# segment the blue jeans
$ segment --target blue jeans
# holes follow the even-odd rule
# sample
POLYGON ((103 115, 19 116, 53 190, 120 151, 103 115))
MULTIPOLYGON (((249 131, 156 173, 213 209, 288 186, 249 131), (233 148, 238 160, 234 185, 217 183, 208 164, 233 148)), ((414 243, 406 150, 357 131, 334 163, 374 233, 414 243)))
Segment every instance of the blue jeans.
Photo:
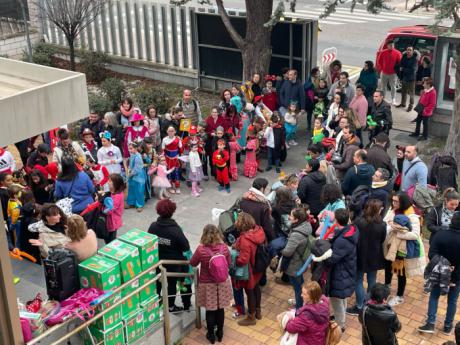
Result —
MULTIPOLYGON (((356 306, 360 309, 362 309, 366 298, 366 293, 363 286, 364 276, 365 273, 361 271, 357 271, 357 281, 355 289, 356 299, 356 306)), ((369 292, 371 289, 376 283, 377 270, 372 272, 370 272, 366 273, 368 286, 367 291, 369 292)))
POLYGON ((302 286, 304 282, 303 275, 296 277, 289 276, 289 278, 290 282, 293 287, 295 295, 296 307, 297 310, 301 308, 303 305, 303 300, 301 295, 302 291, 302 286))
POLYGON ((237 289, 233 288, 233 293, 235 304, 235 305, 240 307, 243 315, 245 312, 245 305, 244 294, 244 290, 242 289, 237 289))
POLYGON ((269 243, 269 248, 268 246, 269 252, 269 254, 271 258, 276 257, 274 256, 279 256, 286 245, 287 241, 287 237, 283 235, 277 238, 276 238, 269 243))
MULTIPOLYGON (((447 308, 444 326, 452 327, 454 319, 456 313, 457 301, 459 296, 460 290, 460 281, 454 286, 450 287, 447 297, 447 308)), ((440 296, 440 286, 434 286, 430 294, 428 308, 428 314, 427 323, 435 324, 439 298, 440 296)))

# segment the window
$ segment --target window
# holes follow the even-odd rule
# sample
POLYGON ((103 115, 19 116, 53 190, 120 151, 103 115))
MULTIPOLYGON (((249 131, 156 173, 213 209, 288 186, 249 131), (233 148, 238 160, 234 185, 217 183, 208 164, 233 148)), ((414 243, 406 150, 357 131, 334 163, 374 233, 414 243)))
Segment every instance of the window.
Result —
POLYGON ((432 61, 434 49, 435 43, 435 39, 425 38, 417 38, 415 44, 414 48, 420 52, 422 57, 427 55, 432 61))
POLYGON ((395 44, 395 48, 401 52, 404 52, 409 45, 413 45, 414 43, 415 38, 412 36, 397 36, 393 38, 395 44))

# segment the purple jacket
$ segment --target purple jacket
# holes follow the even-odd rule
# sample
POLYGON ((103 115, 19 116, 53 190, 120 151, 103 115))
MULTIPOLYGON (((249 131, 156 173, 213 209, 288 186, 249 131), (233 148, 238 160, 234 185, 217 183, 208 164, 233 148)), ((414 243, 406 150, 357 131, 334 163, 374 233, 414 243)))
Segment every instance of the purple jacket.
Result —
POLYGON ((325 345, 329 320, 329 299, 323 295, 317 304, 306 304, 296 312, 296 317, 287 323, 285 330, 290 333, 294 334, 297 333, 298 335, 297 345, 325 345))

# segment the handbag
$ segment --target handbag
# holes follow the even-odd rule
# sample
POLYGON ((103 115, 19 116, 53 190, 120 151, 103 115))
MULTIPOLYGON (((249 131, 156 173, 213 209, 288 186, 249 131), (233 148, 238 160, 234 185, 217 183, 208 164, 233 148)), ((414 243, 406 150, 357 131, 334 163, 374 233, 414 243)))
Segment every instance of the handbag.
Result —
POLYGON ((68 192, 66 196, 63 198, 59 200, 60 204, 67 208, 70 204, 70 208, 73 204, 74 200, 72 197, 70 197, 73 187, 76 177, 73 178, 75 179, 73 179, 68 192))
POLYGON ((248 264, 241 266, 237 266, 236 263, 236 258, 238 257, 239 253, 237 250, 231 249, 231 257, 232 261, 229 274, 236 280, 249 280, 249 264, 248 264))
MULTIPOLYGON (((283 335, 280 341, 280 345, 296 345, 297 343, 298 337, 298 333, 293 334, 286 331, 283 335)), ((281 314, 277 317, 280 323, 282 330, 284 330, 289 320, 291 320, 295 317, 295 313, 292 311, 288 311, 281 314)))
POLYGON ((419 102, 418 102, 416 106, 414 107, 414 111, 418 112, 416 113, 419 114, 421 115, 422 114, 425 107, 424 105, 419 102))

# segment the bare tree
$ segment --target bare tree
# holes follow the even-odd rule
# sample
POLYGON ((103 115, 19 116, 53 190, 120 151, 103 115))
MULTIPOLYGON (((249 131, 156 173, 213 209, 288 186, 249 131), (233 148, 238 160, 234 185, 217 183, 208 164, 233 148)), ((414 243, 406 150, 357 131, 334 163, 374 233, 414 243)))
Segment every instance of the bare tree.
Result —
POLYGON ((70 64, 70 68, 73 72, 75 69, 75 42, 79 34, 97 18, 105 4, 111 0, 40 0, 37 4, 45 20, 49 20, 51 22, 64 33, 69 46, 70 64))

